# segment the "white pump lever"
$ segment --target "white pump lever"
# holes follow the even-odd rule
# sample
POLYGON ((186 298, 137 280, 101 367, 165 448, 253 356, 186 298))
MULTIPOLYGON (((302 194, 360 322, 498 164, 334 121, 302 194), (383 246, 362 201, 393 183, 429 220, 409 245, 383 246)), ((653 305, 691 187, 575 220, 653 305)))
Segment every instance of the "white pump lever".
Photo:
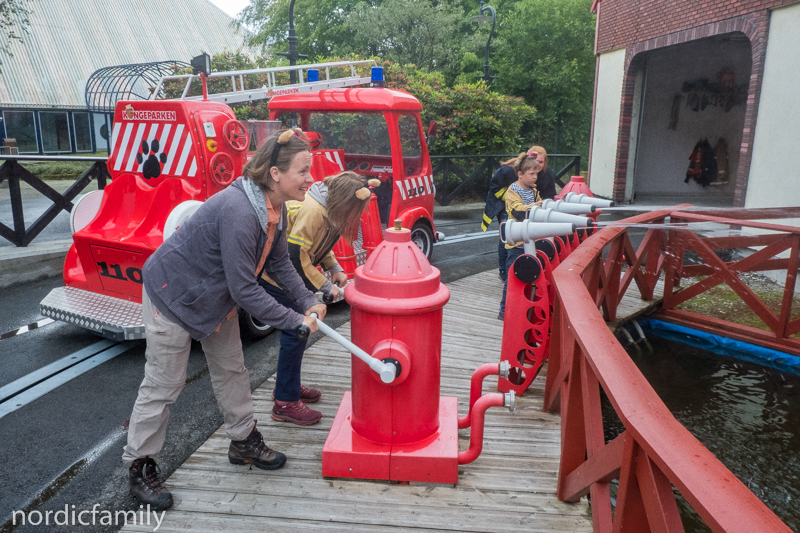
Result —
POLYGON ((379 374, 382 382, 388 384, 393 382, 396 378, 397 368, 393 363, 386 363, 370 355, 337 332, 322 321, 318 319, 316 313, 312 313, 310 316, 316 318, 319 329, 353 354, 365 363, 374 371, 379 374))

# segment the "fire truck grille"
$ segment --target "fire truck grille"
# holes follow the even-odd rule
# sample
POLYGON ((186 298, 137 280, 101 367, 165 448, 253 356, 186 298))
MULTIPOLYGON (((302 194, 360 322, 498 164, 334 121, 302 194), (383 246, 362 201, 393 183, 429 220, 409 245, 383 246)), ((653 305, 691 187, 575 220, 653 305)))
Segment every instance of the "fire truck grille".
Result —
POLYGON ((44 298, 40 304, 41 313, 53 319, 71 323, 96 332, 105 337, 120 341, 145 338, 145 330, 142 318, 141 304, 87 291, 73 287, 60 287, 54 289, 44 298))

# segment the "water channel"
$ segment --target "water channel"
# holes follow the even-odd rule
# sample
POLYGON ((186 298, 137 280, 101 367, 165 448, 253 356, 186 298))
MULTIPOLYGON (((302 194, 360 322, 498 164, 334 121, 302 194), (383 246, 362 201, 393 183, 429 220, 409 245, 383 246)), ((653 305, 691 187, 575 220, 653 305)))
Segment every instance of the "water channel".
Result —
MULTIPOLYGON (((709 352, 685 344, 658 338, 650 338, 652 350, 642 346, 629 348, 629 353, 645 377, 679 422, 685 427, 728 468, 793 531, 800 531, 800 376, 709 352)), ((683 498, 678 496, 679 507, 687 533, 711 531, 683 498)), ((605 396, 603 400, 604 421, 607 441, 619 435, 624 429, 605 396)))

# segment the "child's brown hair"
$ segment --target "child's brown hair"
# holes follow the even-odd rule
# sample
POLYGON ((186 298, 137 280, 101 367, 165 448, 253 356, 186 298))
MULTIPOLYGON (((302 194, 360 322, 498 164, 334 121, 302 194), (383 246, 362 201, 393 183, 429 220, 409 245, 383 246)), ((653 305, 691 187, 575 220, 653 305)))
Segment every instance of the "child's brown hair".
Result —
POLYGON ((357 236, 361 214, 368 203, 371 196, 370 187, 379 186, 378 180, 370 180, 354 172, 346 171, 334 176, 329 176, 323 180, 324 185, 328 188, 327 207, 328 218, 334 230, 338 232, 350 245, 357 236))
POLYGON ((531 168, 536 167, 537 172, 541 170, 540 166, 534 154, 523 152, 516 157, 500 163, 512 167, 515 171, 524 173, 531 168))

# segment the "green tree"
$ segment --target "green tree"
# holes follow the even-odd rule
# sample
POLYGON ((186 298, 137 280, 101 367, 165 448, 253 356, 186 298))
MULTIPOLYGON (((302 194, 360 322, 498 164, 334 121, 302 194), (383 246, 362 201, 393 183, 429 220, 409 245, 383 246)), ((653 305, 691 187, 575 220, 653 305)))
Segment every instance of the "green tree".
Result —
POLYGON ((2 67, 2 56, 14 57, 9 48, 12 40, 22 41, 21 31, 26 33, 30 24, 29 17, 31 13, 25 6, 23 0, 0 0, 0 70, 2 67))
POLYGON ((543 145, 551 152, 575 152, 588 156, 594 81, 595 59, 593 52, 595 17, 589 12, 592 0, 519 0, 498 13, 499 23, 497 46, 492 52, 493 71, 500 76, 493 84, 493 89, 503 93, 523 97, 528 103, 536 106, 537 114, 523 132, 530 142, 543 145))
POLYGON ((430 148, 433 154, 459 154, 463 155, 518 152, 525 144, 520 134, 521 125, 535 116, 536 110, 526 104, 522 98, 503 95, 492 91, 482 81, 458 84, 448 88, 442 73, 419 69, 412 65, 399 65, 386 62, 384 66, 387 87, 405 90, 415 96, 423 104, 422 119, 425 125, 435 120, 437 124, 437 137, 430 148))
POLYGON ((341 47, 348 52, 377 56, 396 63, 413 64, 426 69, 448 72, 457 67, 460 60, 460 42, 464 37, 461 31, 464 16, 455 5, 447 1, 434 2, 430 0, 385 0, 377 7, 366 2, 359 2, 346 23, 353 36, 348 45, 341 47))
MULTIPOLYGON (((353 37, 353 32, 346 22, 355 9, 355 3, 350 0, 298 0, 294 7, 294 23, 296 35, 298 39, 298 51, 311 57, 321 56, 326 57, 343 54, 342 45, 351 41, 353 37)), ((253 32, 249 44, 270 52, 288 51, 287 35, 288 36, 290 0, 251 0, 250 5, 244 9, 237 20, 253 32)), ((376 1, 369 5, 377 5, 376 1)))
MULTIPOLYGON (((294 17, 298 51, 311 57, 329 57, 353 54, 361 56, 377 56, 404 64, 409 63, 444 72, 450 82, 458 74, 462 51, 473 30, 463 9, 462 0, 362 0, 357 2, 342 0, 297 0, 294 7, 294 17)), ((288 50, 288 11, 291 0, 251 0, 251 4, 244 9, 238 21, 250 29, 252 36, 248 44, 258 47, 270 55, 288 50)))

